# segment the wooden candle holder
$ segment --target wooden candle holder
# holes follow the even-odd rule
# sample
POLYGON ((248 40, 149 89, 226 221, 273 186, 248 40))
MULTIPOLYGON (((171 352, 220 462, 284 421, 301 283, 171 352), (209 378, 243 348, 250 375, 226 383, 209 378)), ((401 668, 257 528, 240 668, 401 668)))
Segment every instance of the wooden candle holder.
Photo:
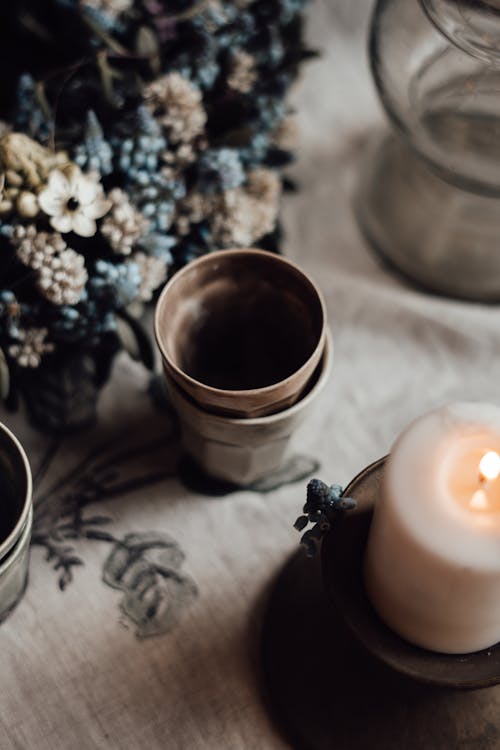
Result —
POLYGON ((362 568, 365 547, 374 505, 378 498, 385 463, 384 458, 362 471, 344 492, 357 501, 357 510, 339 517, 323 540, 320 560, 309 560, 302 551, 295 554, 280 573, 270 596, 262 633, 263 689, 272 714, 293 747, 302 750, 409 750, 427 748, 434 750, 498 750, 500 743, 500 645, 475 654, 455 655, 438 654, 416 647, 401 639, 382 622, 373 609, 364 591, 362 568))

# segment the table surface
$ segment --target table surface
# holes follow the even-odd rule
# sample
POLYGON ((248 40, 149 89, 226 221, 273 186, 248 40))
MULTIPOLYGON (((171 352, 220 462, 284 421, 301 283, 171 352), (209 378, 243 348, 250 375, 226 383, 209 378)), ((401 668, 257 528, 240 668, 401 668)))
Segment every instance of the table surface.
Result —
POLYGON ((293 172, 301 191, 285 198, 286 252, 318 280, 326 297, 335 343, 334 369, 321 406, 296 438, 294 458, 284 472, 256 488, 216 497, 206 494, 213 489, 177 474, 178 438, 169 414, 154 408, 147 393, 147 380, 141 368, 121 356, 102 398, 99 425, 90 432, 54 443, 30 430, 19 416, 1 415, 26 445, 35 474, 37 518, 28 592, 0 631, 0 747, 4 750, 130 749, 223 750, 279 749, 285 747, 260 701, 257 678, 258 634, 267 587, 298 541, 292 525, 304 501, 305 478, 314 472, 330 482, 346 483, 364 466, 388 452, 394 438, 411 419, 433 407, 454 399, 498 400, 500 388, 499 330, 497 309, 426 296, 404 284, 381 268, 362 240, 353 218, 352 198, 366 140, 383 119, 370 81, 364 43, 372 1, 314 0, 310 11, 309 38, 323 53, 321 60, 310 64, 295 95, 302 127, 300 158, 293 172))

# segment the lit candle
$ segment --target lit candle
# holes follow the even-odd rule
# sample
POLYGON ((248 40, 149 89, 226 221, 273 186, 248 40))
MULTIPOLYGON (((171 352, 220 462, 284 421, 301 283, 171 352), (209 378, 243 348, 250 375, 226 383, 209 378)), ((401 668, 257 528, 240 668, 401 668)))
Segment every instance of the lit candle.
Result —
POLYGON ((468 653, 490 647, 500 641, 500 408, 482 403, 458 403, 438 410, 424 416, 409 426, 396 442, 386 465, 381 496, 373 518, 365 558, 365 583, 369 598, 382 619, 406 640, 430 650, 448 653, 468 653))

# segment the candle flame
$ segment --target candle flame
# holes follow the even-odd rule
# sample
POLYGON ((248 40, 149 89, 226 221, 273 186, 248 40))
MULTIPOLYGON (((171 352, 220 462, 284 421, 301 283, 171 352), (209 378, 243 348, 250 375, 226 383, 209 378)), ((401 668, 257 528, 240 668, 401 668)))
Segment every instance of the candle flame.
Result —
POLYGON ((479 466, 480 476, 486 480, 491 481, 497 479, 500 475, 500 458, 499 454, 493 451, 490 451, 483 456, 479 466))

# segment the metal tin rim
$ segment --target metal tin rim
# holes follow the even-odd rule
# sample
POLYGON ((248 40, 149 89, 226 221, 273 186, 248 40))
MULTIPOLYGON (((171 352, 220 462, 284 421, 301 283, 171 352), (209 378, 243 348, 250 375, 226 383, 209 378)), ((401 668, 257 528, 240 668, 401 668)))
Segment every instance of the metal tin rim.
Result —
POLYGON ((0 429, 6 436, 11 443, 21 459, 25 471, 26 491, 22 509, 14 527, 4 541, 0 543, 0 572, 2 569, 2 561, 8 554, 22 535, 24 529, 28 523, 30 512, 32 508, 32 477, 31 470, 27 456, 21 444, 17 438, 7 426, 0 421, 0 429))
POLYGON ((10 553, 0 564, 0 578, 16 561, 20 555, 24 552, 31 535, 33 520, 33 509, 30 507, 26 524, 16 544, 11 548, 10 553))

